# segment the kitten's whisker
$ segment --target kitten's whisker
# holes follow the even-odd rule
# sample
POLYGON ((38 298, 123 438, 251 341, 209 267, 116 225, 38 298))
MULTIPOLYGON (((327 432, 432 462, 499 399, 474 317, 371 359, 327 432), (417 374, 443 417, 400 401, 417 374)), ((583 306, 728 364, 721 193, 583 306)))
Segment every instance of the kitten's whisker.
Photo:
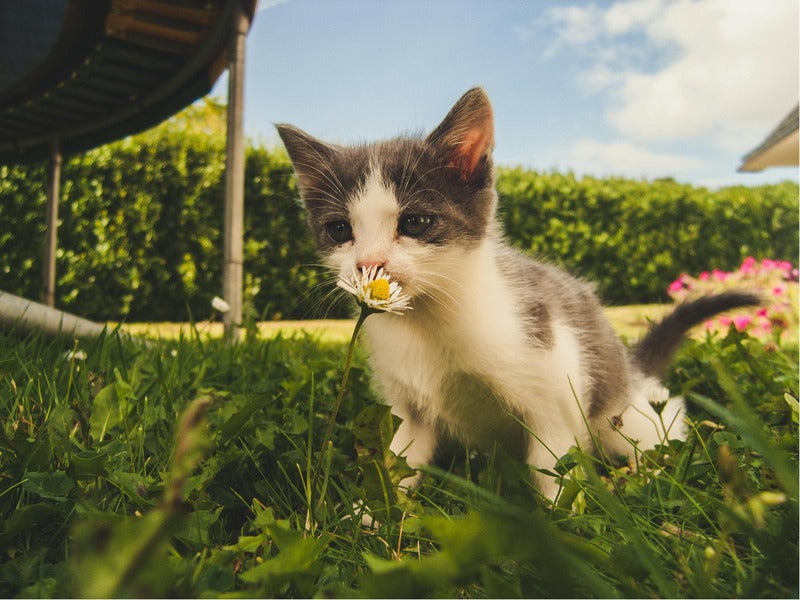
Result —
MULTIPOLYGON (((346 294, 340 294, 341 289, 329 283, 318 286, 319 287, 330 285, 330 288, 309 307, 306 312, 306 317, 312 314, 321 314, 320 318, 327 319, 334 308, 338 308, 342 302, 347 300, 346 294), (321 306, 325 306, 325 310, 320 310, 321 306)), ((312 296, 311 291, 303 296, 307 298, 312 296)))
POLYGON ((295 167, 301 167, 301 170, 304 169, 315 172, 332 186, 337 193, 341 194, 342 200, 347 196, 343 185, 337 174, 327 160, 321 160, 317 163, 299 162, 295 162, 295 167), (319 168, 320 163, 324 167, 324 171, 319 168))
POLYGON ((419 295, 418 300, 419 303, 430 310, 444 309, 447 314, 456 314, 458 311, 458 303, 454 302, 452 298, 442 298, 439 291, 427 290, 423 290, 423 292, 419 295))
POLYGON ((461 292, 465 291, 465 283, 463 278, 456 275, 458 268, 456 265, 448 269, 448 265, 444 265, 440 258, 432 268, 427 261, 420 261, 417 265, 416 272, 424 278, 431 277, 436 279, 458 289, 461 292))
MULTIPOLYGON (((437 165, 420 174, 411 186, 407 190, 410 197, 412 197, 416 194, 415 189, 419 183, 433 173, 440 170, 448 168, 449 167, 437 165)), ((446 198, 443 194, 442 196, 446 198)))
POLYGON ((420 282, 418 286, 420 290, 420 298, 429 298, 435 302, 440 308, 446 309, 447 312, 457 312, 460 308, 460 302, 459 298, 443 287, 429 281, 425 281, 425 277, 420 277, 420 282))
POLYGON ((416 276, 420 289, 424 290, 425 294, 435 299, 440 306, 445 309, 452 312, 460 310, 460 298, 469 293, 461 279, 438 271, 431 270, 417 269, 416 276))
POLYGON ((295 167, 301 167, 310 171, 314 171, 322 178, 330 184, 334 191, 338 193, 343 200, 347 195, 345 188, 338 174, 328 160, 319 160, 317 163, 295 162, 295 167), (319 164, 323 167, 324 171, 320 169, 319 164))
POLYGON ((419 176, 408 189, 411 181, 410 173, 413 173, 423 156, 423 152, 412 152, 410 148, 406 154, 403 166, 402 175, 403 179, 401 191, 403 195, 408 194, 410 195, 414 188, 420 180, 419 176), (413 164, 409 163, 413 157, 413 164))

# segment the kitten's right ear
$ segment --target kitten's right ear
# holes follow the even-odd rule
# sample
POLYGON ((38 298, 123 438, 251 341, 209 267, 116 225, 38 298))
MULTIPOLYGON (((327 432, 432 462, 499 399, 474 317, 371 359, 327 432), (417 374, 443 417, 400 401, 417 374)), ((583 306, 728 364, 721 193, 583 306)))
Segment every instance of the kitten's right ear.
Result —
POLYGON ((319 188, 319 182, 324 176, 325 169, 324 164, 330 161, 335 153, 334 147, 326 144, 296 127, 286 124, 277 124, 276 128, 282 140, 296 172, 304 199, 308 190, 319 188))

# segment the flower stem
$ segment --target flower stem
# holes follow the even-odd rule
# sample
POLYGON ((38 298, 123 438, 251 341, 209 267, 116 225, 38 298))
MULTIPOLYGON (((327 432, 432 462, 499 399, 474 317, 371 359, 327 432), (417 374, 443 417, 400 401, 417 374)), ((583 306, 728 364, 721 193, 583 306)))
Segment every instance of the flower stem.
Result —
POLYGON ((323 439, 321 448, 320 465, 331 440, 333 429, 345 391, 347 382, 352 364, 353 355, 358 333, 367 316, 376 312, 365 305, 362 305, 361 312, 357 320, 349 345, 345 366, 338 393, 323 439))

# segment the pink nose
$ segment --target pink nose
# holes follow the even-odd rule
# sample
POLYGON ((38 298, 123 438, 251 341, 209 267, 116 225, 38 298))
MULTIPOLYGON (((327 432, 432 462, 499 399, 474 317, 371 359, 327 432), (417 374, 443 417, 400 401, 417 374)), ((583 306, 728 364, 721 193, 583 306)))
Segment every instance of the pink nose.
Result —
POLYGON ((373 267, 377 269, 385 265, 385 261, 382 260, 366 259, 357 262, 356 265, 358 269, 368 269, 373 267))

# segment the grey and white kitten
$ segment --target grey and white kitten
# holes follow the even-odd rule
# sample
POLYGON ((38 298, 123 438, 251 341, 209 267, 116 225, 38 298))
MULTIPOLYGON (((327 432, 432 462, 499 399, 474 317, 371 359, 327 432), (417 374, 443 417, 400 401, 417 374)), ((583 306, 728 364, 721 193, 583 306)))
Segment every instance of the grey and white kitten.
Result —
MULTIPOLYGON (((336 273, 348 276, 355 267, 381 265, 411 298, 412 309, 401 315, 383 313, 370 316, 365 323, 374 375, 387 402, 402 421, 390 447, 415 467, 431 461, 442 434, 454 436, 472 448, 490 448, 496 442, 518 450, 533 467, 549 468, 576 443, 587 449, 597 440, 610 455, 633 456, 635 442, 639 449, 651 448, 667 438, 685 438, 683 399, 672 398, 657 378, 688 328, 719 311, 756 302, 752 295, 729 293, 686 304, 654 328, 631 355, 617 339, 591 286, 550 265, 538 262, 510 247, 503 239, 495 214, 497 203, 491 154, 494 142, 492 107, 484 90, 477 88, 467 91, 433 132, 423 139, 406 137, 354 147, 327 144, 290 125, 278 125, 278 130, 293 163, 316 242, 326 262, 336 273), (652 404, 666 403, 660 420, 652 404)), ((553 478, 535 475, 543 493, 553 498, 559 488, 553 478)))

